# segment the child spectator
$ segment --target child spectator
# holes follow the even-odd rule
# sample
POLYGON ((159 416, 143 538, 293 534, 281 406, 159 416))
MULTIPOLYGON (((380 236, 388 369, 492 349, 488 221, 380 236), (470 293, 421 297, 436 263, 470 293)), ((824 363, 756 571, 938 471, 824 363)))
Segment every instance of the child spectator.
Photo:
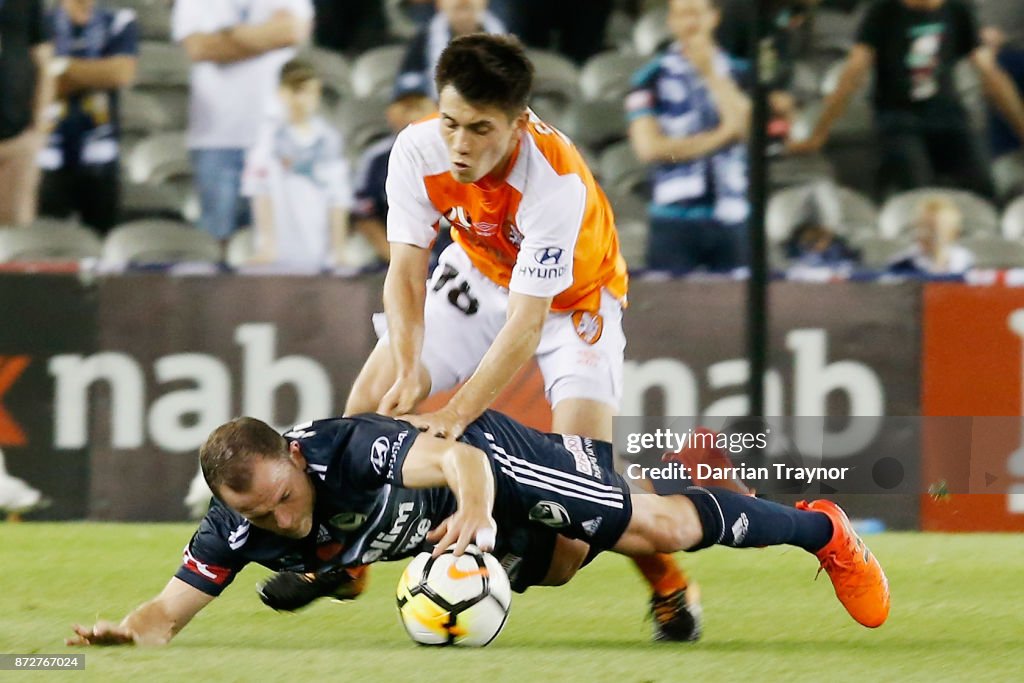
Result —
POLYGON ((348 227, 348 211, 352 204, 348 167, 340 134, 317 115, 321 98, 321 82, 310 62, 295 58, 281 68, 279 94, 283 111, 282 119, 272 118, 260 133, 257 143, 248 153, 243 181, 243 194, 251 198, 254 221, 256 253, 254 261, 312 270, 328 265, 353 265, 345 252, 348 227))
POLYGON ((923 200, 918 206, 915 227, 916 241, 914 245, 895 257, 890 263, 888 270, 894 273, 934 276, 964 275, 973 265, 974 257, 970 250, 956 243, 962 228, 963 216, 958 206, 949 198, 942 196, 934 196, 923 200))

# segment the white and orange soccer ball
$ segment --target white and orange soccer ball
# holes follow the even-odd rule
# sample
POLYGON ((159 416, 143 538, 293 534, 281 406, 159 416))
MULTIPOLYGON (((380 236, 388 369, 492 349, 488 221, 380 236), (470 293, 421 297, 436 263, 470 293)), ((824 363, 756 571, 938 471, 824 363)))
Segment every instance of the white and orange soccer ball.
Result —
POLYGON ((464 554, 456 558, 450 549, 435 559, 427 551, 414 558, 404 570, 397 588, 397 602, 400 619, 410 637, 418 644, 436 646, 450 645, 480 647, 487 645, 495 639, 506 623, 511 603, 511 587, 506 573, 496 558, 470 544, 464 554))

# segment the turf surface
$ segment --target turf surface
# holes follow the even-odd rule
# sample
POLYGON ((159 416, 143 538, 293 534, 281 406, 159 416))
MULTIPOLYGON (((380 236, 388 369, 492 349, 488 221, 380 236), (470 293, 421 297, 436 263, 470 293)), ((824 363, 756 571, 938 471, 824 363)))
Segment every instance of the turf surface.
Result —
MULTIPOLYGON (((295 615, 274 614, 260 603, 252 587, 267 571, 252 566, 166 648, 89 648, 84 672, 0 672, 0 680, 203 681, 529 681, 833 681, 1019 681, 1024 663, 1024 539, 1019 535, 887 534, 866 538, 888 572, 894 605, 888 624, 875 631, 862 628, 845 614, 824 574, 814 583, 815 561, 799 549, 734 550, 719 548, 681 557, 691 575, 702 583, 706 634, 698 644, 651 644, 644 586, 627 559, 603 556, 566 587, 533 589, 514 599, 508 627, 495 643, 483 650, 430 649, 413 646, 396 620, 393 591, 403 563, 375 566, 367 595, 346 605, 322 601, 295 615)), ((70 653, 62 643, 73 622, 91 623, 98 618, 119 619, 128 609, 157 593, 176 568, 191 525, 49 524, 0 524, 0 653, 70 653)))

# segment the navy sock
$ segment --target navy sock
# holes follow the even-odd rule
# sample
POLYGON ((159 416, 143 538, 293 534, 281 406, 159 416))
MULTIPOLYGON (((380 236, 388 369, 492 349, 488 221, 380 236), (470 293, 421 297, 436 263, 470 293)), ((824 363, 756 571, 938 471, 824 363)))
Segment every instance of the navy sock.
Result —
POLYGON ((826 545, 832 538, 833 526, 830 518, 823 513, 798 509, 720 488, 691 486, 681 492, 695 504, 702 523, 703 539, 692 551, 718 544, 734 547, 760 547, 785 544, 793 545, 814 553, 826 545))

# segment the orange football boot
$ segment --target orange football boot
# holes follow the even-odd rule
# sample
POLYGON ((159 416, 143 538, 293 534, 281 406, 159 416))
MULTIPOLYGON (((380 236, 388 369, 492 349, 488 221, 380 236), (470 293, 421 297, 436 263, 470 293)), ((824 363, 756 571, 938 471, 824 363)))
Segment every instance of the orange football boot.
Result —
POLYGON ((861 624, 870 628, 878 627, 886 621, 890 610, 890 594, 887 579, 880 564, 853 529, 847 516, 839 506, 829 500, 816 500, 809 503, 801 501, 796 504, 797 509, 821 512, 829 516, 834 528, 832 539, 816 555, 820 562, 819 574, 823 568, 831 580, 837 597, 852 617, 861 624))

